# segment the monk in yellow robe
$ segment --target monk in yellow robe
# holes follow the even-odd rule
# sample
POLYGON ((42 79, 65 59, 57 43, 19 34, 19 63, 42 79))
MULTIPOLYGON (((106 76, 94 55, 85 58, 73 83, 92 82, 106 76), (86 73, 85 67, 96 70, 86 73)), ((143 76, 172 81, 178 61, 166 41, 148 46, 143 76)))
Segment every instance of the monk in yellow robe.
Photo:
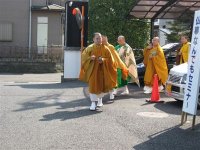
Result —
MULTIPOLYGON (((116 66, 117 68, 122 70, 122 77, 125 81, 127 79, 128 75, 128 69, 124 63, 121 59, 119 55, 115 49, 115 47, 108 42, 108 40, 107 36, 103 35, 102 36, 102 43, 109 48, 110 51, 113 57, 116 64, 116 66)), ((115 89, 112 90, 114 91, 110 91, 110 99, 114 99, 115 91, 115 89)))
POLYGON ((89 90, 91 102, 90 110, 96 110, 97 106, 101 107, 103 105, 102 101, 102 97, 111 90, 115 87, 117 86, 117 71, 116 64, 110 51, 106 46, 102 44, 102 37, 100 33, 95 33, 93 39, 94 43, 90 45, 83 51, 82 56, 80 78, 80 80, 87 82, 89 85, 89 90), (96 106, 96 101, 98 101, 97 105, 96 106))
POLYGON ((148 52, 145 57, 146 65, 146 69, 144 79, 145 86, 144 89, 144 93, 148 94, 152 92, 153 81, 154 79, 154 75, 157 74, 161 85, 159 88, 160 92, 163 88, 162 83, 163 85, 166 83, 168 76, 168 70, 164 53, 159 43, 159 39, 158 37, 154 37, 152 41, 152 47, 148 52))
POLYGON ((180 57, 180 64, 188 62, 189 53, 190 49, 190 43, 188 41, 188 37, 186 36, 181 36, 181 40, 182 46, 179 53, 180 57))

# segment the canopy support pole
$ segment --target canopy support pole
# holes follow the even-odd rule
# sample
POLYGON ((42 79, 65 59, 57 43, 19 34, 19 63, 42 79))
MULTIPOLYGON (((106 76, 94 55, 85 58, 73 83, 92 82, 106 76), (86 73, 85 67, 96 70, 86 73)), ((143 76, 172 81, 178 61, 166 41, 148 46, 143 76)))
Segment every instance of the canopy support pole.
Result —
POLYGON ((156 20, 152 19, 151 20, 151 25, 150 38, 150 43, 153 38, 154 34, 154 21, 156 20))

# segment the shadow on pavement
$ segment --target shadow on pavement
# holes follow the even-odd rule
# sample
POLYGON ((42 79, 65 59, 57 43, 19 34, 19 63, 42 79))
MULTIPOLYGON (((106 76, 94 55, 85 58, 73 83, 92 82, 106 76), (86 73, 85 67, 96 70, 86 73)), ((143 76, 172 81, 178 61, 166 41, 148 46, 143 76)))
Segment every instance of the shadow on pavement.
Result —
POLYGON ((18 105, 21 105, 21 108, 13 111, 15 111, 15 112, 19 111, 23 111, 35 109, 47 108, 48 107, 53 107, 57 106, 58 108, 56 109, 63 109, 79 107, 89 106, 90 105, 89 98, 87 98, 86 88, 83 88, 83 93, 85 98, 79 99, 77 99, 77 96, 66 96, 66 98, 63 98, 63 92, 62 92, 55 94, 51 94, 43 96, 37 97, 33 99, 23 103, 19 103, 18 105))
MULTIPOLYGON (((178 101, 174 100, 175 101, 171 101, 163 103, 164 104, 159 103, 155 104, 154 107, 160 110, 169 114, 180 115, 181 115, 182 111, 182 107, 183 103, 182 101, 178 101)), ((197 115, 200 115, 200 112, 198 107, 197 115)))
POLYGON ((199 140, 200 134, 200 125, 197 125, 195 130, 191 130, 191 128, 183 129, 180 126, 176 126, 149 136, 149 140, 139 144, 133 147, 134 150, 199 150, 200 148, 200 144, 199 140))
POLYGON ((171 101, 163 103, 157 103, 153 106, 156 108, 166 113, 171 114, 177 115, 181 115, 182 109, 182 104, 184 104, 180 101, 174 101, 176 100, 172 101, 171 101))
MULTIPOLYGON (((38 101, 31 101, 20 104, 23 107, 21 108, 13 111, 16 112, 21 111, 25 111, 29 110, 45 108, 49 107, 53 107, 57 106, 58 108, 56 109, 65 109, 69 108, 80 107, 89 106, 90 104, 88 100, 84 99, 73 100, 68 102, 64 101, 66 100, 56 99, 47 99, 51 96, 40 97, 38 101), (51 102, 48 101, 52 100, 51 101, 51 102)), ((51 97, 57 96, 55 95, 51 97)))
POLYGON ((43 116, 43 119, 40 119, 40 121, 49 121, 58 119, 62 121, 73 119, 80 118, 86 116, 93 115, 103 112, 99 110, 95 111, 91 111, 87 108, 88 109, 84 109, 72 111, 60 111, 52 114, 48 114, 43 116))
MULTIPOLYGON (((151 94, 145 94, 143 93, 143 89, 138 87, 139 86, 133 85, 129 85, 129 95, 120 95, 121 91, 118 92, 118 95, 116 95, 114 101, 126 99, 131 99, 135 100, 133 99, 137 100, 140 99, 144 100, 145 103, 145 99, 149 99, 151 96, 151 94)), ((110 103, 109 99, 109 95, 107 95, 104 97, 104 101, 108 102, 107 101, 109 102, 107 103, 110 103)), ((160 93, 161 100, 163 98, 168 98, 164 93, 160 93)))
POLYGON ((85 83, 78 81, 68 81, 70 82, 58 83, 35 83, 31 84, 27 83, 23 84, 5 85, 6 86, 18 86, 22 88, 33 89, 63 89, 72 88, 85 87, 87 86, 86 83, 85 83))
MULTIPOLYGON (((132 98, 139 99, 150 98, 151 96, 151 94, 144 94, 143 87, 138 87, 137 85, 133 84, 129 84, 128 86, 129 88, 130 96, 132 96, 132 98)), ((162 93, 160 93, 161 100, 163 98, 167 98, 169 97, 165 95, 163 91, 162 93)))
MULTIPOLYGON (((72 119, 78 118, 82 117, 96 114, 101 113, 101 110, 100 109, 96 111, 90 111, 89 109, 90 103, 89 98, 87 98, 77 99, 76 96, 68 96, 65 98, 64 99, 62 98, 63 92, 60 92, 62 93, 48 95, 46 96, 42 96, 35 98, 32 100, 22 103, 20 103, 21 107, 20 109, 14 110, 14 112, 25 111, 36 109, 39 109, 52 107, 56 107, 57 111, 58 109, 59 111, 54 113, 52 114, 47 114, 43 115, 43 118, 39 120, 41 121, 49 121, 58 119, 62 121, 72 119), (60 110, 66 110, 64 111, 60 111, 60 110)), ((84 92, 88 91, 84 87, 83 90, 84 95, 86 95, 88 94, 84 92)))

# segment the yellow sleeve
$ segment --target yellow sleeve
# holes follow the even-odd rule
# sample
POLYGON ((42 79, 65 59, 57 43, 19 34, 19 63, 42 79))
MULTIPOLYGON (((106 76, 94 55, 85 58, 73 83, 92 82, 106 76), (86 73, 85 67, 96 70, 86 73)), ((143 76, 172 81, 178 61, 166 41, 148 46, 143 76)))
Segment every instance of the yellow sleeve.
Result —
POLYGON ((127 79, 128 75, 128 69, 124 63, 119 56, 119 55, 115 49, 114 46, 110 45, 109 48, 114 59, 115 63, 117 67, 118 68, 122 70, 122 77, 125 81, 127 79))
POLYGON ((81 65, 83 65, 89 60, 90 60, 92 49, 92 45, 89 46, 82 52, 81 57, 81 65))
MULTIPOLYGON (((185 44, 181 49, 181 56, 184 62, 188 62, 189 52, 190 48, 189 43, 185 44)), ((182 63, 182 60, 181 61, 182 63)))
POLYGON ((108 58, 103 61, 103 65, 104 75, 107 77, 105 78, 104 79, 104 83, 106 87, 111 87, 113 88, 117 86, 117 68, 115 62, 115 61, 109 48, 105 47, 104 53, 105 51, 105 56, 108 58))
POLYGON ((82 53, 81 56, 81 68, 79 76, 79 80, 86 82, 88 82, 94 66, 94 62, 92 61, 91 60, 91 54, 93 45, 88 46, 82 53))
POLYGON ((149 59, 149 57, 151 50, 152 49, 149 49, 145 48, 143 51, 143 55, 144 57, 143 62, 146 67, 149 59))

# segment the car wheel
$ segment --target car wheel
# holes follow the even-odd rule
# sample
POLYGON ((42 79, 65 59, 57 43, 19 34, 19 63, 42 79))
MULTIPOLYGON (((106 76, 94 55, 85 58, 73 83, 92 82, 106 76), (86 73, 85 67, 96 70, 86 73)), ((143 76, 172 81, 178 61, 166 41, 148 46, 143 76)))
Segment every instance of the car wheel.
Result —
POLYGON ((144 81, 145 80, 141 79, 138 81, 140 82, 140 86, 144 86, 144 81))

